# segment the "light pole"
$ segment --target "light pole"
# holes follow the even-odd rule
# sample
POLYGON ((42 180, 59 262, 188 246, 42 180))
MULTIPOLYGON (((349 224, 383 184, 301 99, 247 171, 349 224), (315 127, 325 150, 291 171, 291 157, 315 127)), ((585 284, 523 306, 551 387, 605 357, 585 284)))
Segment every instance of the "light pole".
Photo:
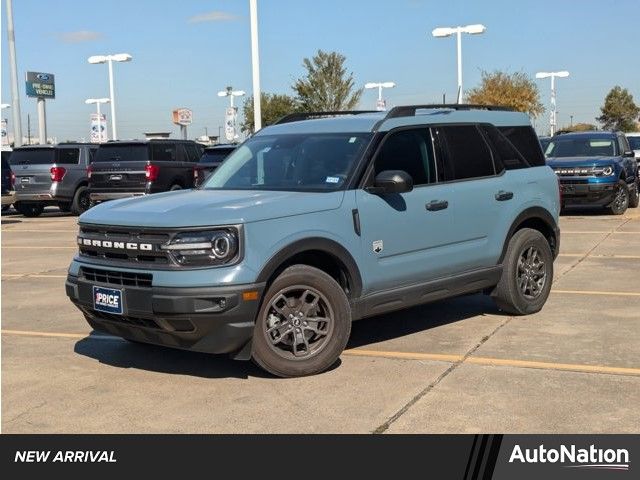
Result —
MULTIPOLYGON (((217 92, 219 97, 229 97, 229 106, 227 109, 225 117, 225 136, 228 141, 235 141, 238 137, 236 127, 236 117, 237 107, 234 106, 234 98, 246 95, 245 91, 239 90, 233 90, 233 87, 229 86, 225 89, 227 90, 217 92)), ((255 108, 255 96, 254 98, 254 110, 255 108)), ((255 123, 255 116, 254 121, 255 123)))
POLYGON ((365 89, 373 89, 378 88, 378 98, 376 108, 379 111, 386 111, 386 103, 383 99, 382 94, 382 88, 393 88, 397 85, 393 82, 372 82, 364 84, 365 89))
MULTIPOLYGON (((101 112, 100 105, 104 103, 110 103, 110 98, 101 98, 93 99, 95 98, 85 99, 85 104, 94 104, 96 105, 98 120, 98 126, 99 130, 98 131, 99 143, 103 143, 103 133, 101 128, 102 126, 102 117, 101 112)), ((106 131, 105 136, 106 138, 106 131)))
POLYGON ((12 0, 6 0, 7 29, 9 53, 11 92, 12 103, 13 107, 12 111, 13 119, 14 146, 18 147, 22 145, 21 115, 20 112, 20 102, 18 86, 17 65, 16 55, 12 0))
POLYGON ((471 25, 454 27, 440 27, 433 30, 432 35, 437 38, 447 37, 455 34, 457 37, 457 71, 458 85, 457 102, 458 104, 462 103, 463 92, 462 87, 462 64, 461 41, 461 37, 462 33, 473 34, 481 34, 486 31, 486 27, 481 24, 475 24, 471 25))
POLYGON ((89 57, 88 62, 91 64, 98 64, 107 63, 108 65, 111 110, 112 136, 113 140, 117 140, 116 120, 114 91, 113 72, 113 62, 127 62, 132 60, 132 55, 125 53, 110 55, 98 55, 89 57))
POLYGON ((556 95, 555 86, 555 78, 565 78, 569 76, 569 71, 558 71, 556 72, 540 72, 536 73, 535 78, 540 79, 551 78, 551 100, 550 123, 550 134, 552 137, 555 133, 555 129, 557 125, 556 95))
POLYGON ((260 83, 259 60, 258 26, 257 15, 257 0, 250 0, 250 21, 251 37, 252 71, 254 118, 254 132, 255 132, 261 129, 261 100, 260 83))

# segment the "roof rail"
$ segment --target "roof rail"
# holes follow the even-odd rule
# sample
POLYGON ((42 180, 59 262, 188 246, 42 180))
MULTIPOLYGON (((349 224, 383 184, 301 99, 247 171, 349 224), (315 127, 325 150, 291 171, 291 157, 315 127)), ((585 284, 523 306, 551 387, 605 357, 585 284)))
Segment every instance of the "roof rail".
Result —
POLYGON ((410 116, 415 116, 418 109, 436 109, 459 110, 477 110, 500 111, 515 111, 513 108, 501 106, 487 105, 457 104, 426 104, 422 105, 398 106, 392 108, 386 115, 385 119, 410 116))
POLYGON ((276 121, 273 125, 288 123, 298 121, 331 117, 372 113, 378 113, 374 110, 347 110, 345 111, 329 111, 307 112, 300 112, 288 114, 276 121))

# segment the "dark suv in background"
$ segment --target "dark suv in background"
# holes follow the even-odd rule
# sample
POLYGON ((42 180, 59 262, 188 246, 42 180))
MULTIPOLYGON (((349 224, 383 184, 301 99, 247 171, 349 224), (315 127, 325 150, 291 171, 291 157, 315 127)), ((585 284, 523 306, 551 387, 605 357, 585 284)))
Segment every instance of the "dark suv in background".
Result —
POLYGON ((92 202, 99 202, 107 200, 137 196, 173 190, 193 188, 194 184, 194 169, 202 154, 204 147, 192 141, 182 140, 154 140, 112 141, 101 145, 89 170, 89 181, 90 197, 92 202))
POLYGON ((54 205, 59 207, 63 212, 70 212, 79 215, 89 208, 87 169, 99 146, 94 144, 70 142, 51 145, 28 146, 16 148, 12 153, 9 162, 16 177, 15 182, 16 198, 13 206, 18 212, 28 217, 35 217, 41 214, 46 206, 54 205))
POLYGON ((223 144, 205 148, 204 152, 194 172, 194 178, 195 186, 201 185, 208 176, 219 167, 222 162, 238 147, 234 144, 223 144))

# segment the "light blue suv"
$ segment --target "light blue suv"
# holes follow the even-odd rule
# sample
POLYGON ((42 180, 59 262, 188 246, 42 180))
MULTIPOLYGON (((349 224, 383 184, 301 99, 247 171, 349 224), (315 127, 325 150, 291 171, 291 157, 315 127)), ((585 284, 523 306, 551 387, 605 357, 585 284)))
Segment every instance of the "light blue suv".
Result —
POLYGON ((481 291, 491 295, 503 311, 517 315, 540 311, 549 295, 559 243, 558 215, 560 210, 558 180, 546 163, 528 116, 496 107, 461 105, 424 105, 395 108, 382 113, 330 112, 290 116, 256 133, 233 153, 200 188, 108 202, 91 209, 80 217, 79 250, 69 269, 65 291, 93 328, 134 341, 210 353, 232 353, 236 359, 253 359, 266 370, 280 377, 320 373, 334 364, 350 339, 351 321, 452 296, 481 291))

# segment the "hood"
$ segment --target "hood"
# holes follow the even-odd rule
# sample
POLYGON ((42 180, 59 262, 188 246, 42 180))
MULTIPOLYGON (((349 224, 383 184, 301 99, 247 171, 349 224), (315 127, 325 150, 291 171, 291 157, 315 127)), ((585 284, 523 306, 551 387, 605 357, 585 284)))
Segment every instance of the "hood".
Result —
POLYGON ((140 197, 104 202, 90 209, 81 216, 79 222, 84 223, 124 226, 159 227, 170 228, 240 224, 335 209, 340 207, 344 195, 344 191, 318 193, 267 191, 182 190, 140 197))
POLYGON ((620 161, 619 157, 604 157, 600 156, 596 157, 582 156, 584 157, 547 157, 547 164, 551 167, 572 167, 583 166, 587 167, 598 166, 605 166, 615 164, 620 161))

